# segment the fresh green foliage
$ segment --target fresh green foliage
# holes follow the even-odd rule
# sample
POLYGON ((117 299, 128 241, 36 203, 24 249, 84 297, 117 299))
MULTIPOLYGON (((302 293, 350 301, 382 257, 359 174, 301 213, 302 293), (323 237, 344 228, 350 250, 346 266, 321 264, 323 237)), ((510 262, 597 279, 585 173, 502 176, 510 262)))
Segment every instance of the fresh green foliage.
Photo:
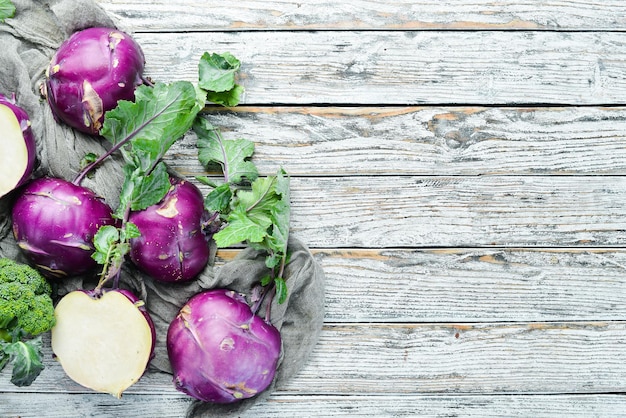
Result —
POLYGON ((13 17, 15 15, 16 9, 12 1, 8 0, 0 0, 0 22, 4 22, 5 19, 13 17))
POLYGON ((120 101, 116 108, 106 113, 101 134, 113 144, 125 141, 130 138, 130 149, 122 147, 122 152, 127 162, 147 172, 167 151, 172 144, 186 133, 190 129, 196 114, 204 107, 204 100, 199 100, 198 93, 192 83, 184 81, 178 81, 170 84, 160 83, 155 83, 153 87, 145 86, 140 86, 135 90, 135 102, 120 101))
POLYGON ((274 280, 276 288, 276 293, 278 296, 278 303, 281 304, 286 300, 287 294, 288 292, 286 282, 282 277, 278 277, 274 279, 274 280))
POLYGON ((207 95, 207 100, 213 103, 228 107, 233 107, 239 105, 240 98, 244 91, 243 87, 239 85, 235 85, 232 90, 220 93, 210 92, 207 95))
MULTIPOLYGON (((205 118, 198 115, 192 127, 198 138, 197 142, 199 160, 206 168, 219 167, 223 175, 223 181, 217 182, 208 177, 196 178, 213 189, 205 197, 205 209, 212 213, 219 214, 218 218, 225 226, 212 235, 218 247, 225 247, 244 242, 252 247, 267 252, 266 264, 272 273, 262 282, 263 287, 274 283, 279 303, 285 302, 288 288, 283 277, 284 269, 288 259, 287 248, 290 214, 289 177, 282 168, 273 176, 259 178, 258 171, 251 159, 254 152, 254 143, 245 139, 237 139, 225 140, 217 129, 205 118)), ((236 82, 236 74, 240 68, 240 61, 228 53, 219 55, 205 53, 202 57, 199 66, 199 87, 213 91, 208 92, 207 100, 228 106, 236 105, 243 90, 236 82)))
POLYGON ((254 143, 245 139, 239 139, 224 141, 218 129, 211 124, 206 118, 198 117, 193 125, 193 129, 198 136, 197 146, 199 151, 198 155, 200 162, 204 165, 218 164, 221 168, 223 173, 225 182, 235 184, 241 183, 243 179, 254 180, 258 177, 258 172, 256 166, 249 160, 252 156, 254 152, 254 143))
POLYGON ((152 86, 141 86, 136 89, 134 102, 120 101, 116 108, 106 113, 101 134, 120 150, 125 160, 124 171, 125 175, 115 216, 122 221, 120 227, 105 226, 100 229, 94 238, 95 252, 92 257, 103 266, 99 286, 104 285, 109 279, 118 277, 125 257, 130 249, 129 240, 139 236, 138 228, 127 222, 130 211, 142 210, 161 201, 171 187, 166 165, 161 160, 172 145, 190 129, 195 118, 204 105, 205 95, 189 82, 180 81, 169 84, 157 83, 152 86))
POLYGON ((118 228, 111 225, 104 226, 99 229, 94 238, 95 253, 92 256, 97 263, 103 266, 101 277, 103 283, 114 277, 120 271, 126 255, 130 249, 129 240, 140 236, 140 232, 133 223, 125 222, 122 228, 118 228))
POLYGON ((115 216, 122 221, 120 227, 104 227, 95 237, 96 251, 93 258, 103 266, 99 287, 112 278, 118 277, 124 258, 130 249, 129 240, 140 235, 138 229, 127 222, 130 212, 143 210, 161 201, 171 187, 167 168, 162 159, 173 144, 191 129, 198 114, 205 105, 208 95, 218 94, 228 98, 228 103, 238 102, 242 89, 235 84, 235 76, 240 66, 239 61, 229 53, 219 54, 204 53, 200 61, 198 86, 186 81, 167 83, 157 82, 150 86, 140 86, 136 88, 134 102, 120 101, 116 108, 106 112, 100 134, 114 145, 109 153, 119 150, 124 158, 124 179, 115 216))
POLYGON ((0 370, 12 361, 13 365, 13 373, 11 382, 18 386, 26 386, 31 384, 40 373, 43 368, 41 360, 41 341, 37 338, 31 338, 48 331, 54 326, 55 320, 53 303, 51 297, 51 286, 33 267, 5 258, 0 258, 0 370))
POLYGON ((81 159, 80 164, 80 170, 84 169, 89 166, 96 163, 98 159, 98 155, 94 153, 88 153, 81 159))
MULTIPOLYGON (((289 220, 289 205, 284 199, 290 196, 283 196, 277 187, 280 179, 286 178, 284 171, 280 170, 277 175, 256 179, 251 186, 251 190, 239 189, 231 203, 226 217, 227 223, 226 227, 213 236, 218 247, 227 247, 240 242, 246 241, 252 244, 261 243, 266 247, 274 252, 283 253, 286 245, 285 228, 288 234, 288 226, 283 225, 285 220, 289 220)), ((273 263, 267 267, 275 267, 277 263, 273 263)))
MULTIPOLYGON (((230 185, 227 182, 218 186, 213 186, 215 187, 205 198, 204 204, 205 208, 210 212, 224 212, 228 209, 230 202, 233 197, 233 192, 230 185)), ((208 181, 204 178, 200 180, 206 183, 208 181)))
POLYGON ((244 242, 252 247, 267 252, 266 265, 273 273, 262 285, 275 284, 279 302, 283 303, 287 294, 287 287, 283 275, 284 269, 287 259, 287 246, 289 234, 290 208, 289 177, 282 168, 274 176, 258 177, 258 171, 250 160, 254 151, 254 144, 244 139, 225 140, 216 128, 205 119, 198 116, 193 128, 198 137, 199 161, 207 167, 218 164, 222 169, 224 182, 220 184, 204 176, 198 179, 214 189, 205 197, 205 208, 211 212, 218 212, 225 226, 212 236, 218 248, 222 248, 244 242), (251 182, 249 187, 245 187, 244 181, 251 182))
POLYGON ((199 65, 199 87, 207 91, 207 100, 214 103, 226 106, 235 106, 239 103, 240 97, 243 92, 243 87, 236 83, 236 76, 240 68, 240 61, 231 54, 227 52, 222 54, 210 53, 207 52, 201 57, 199 65))
POLYGON ((120 201, 116 215, 121 219, 129 208, 133 210, 140 210, 159 202, 170 187, 166 170, 160 162, 173 143, 185 134, 191 127, 196 115, 204 105, 204 101, 191 82, 178 81, 170 84, 156 83, 154 87, 142 86, 137 87, 135 102, 120 101, 116 108, 106 113, 101 134, 114 145, 122 143, 126 145, 120 148, 126 162, 124 169, 126 174, 120 201))
MULTIPOLYGON (((5 355, 7 364, 13 362, 13 368, 11 382, 17 386, 28 386, 32 384, 44 368, 42 361, 42 351, 41 353, 42 344, 41 337, 39 336, 27 341, 21 341, 18 337, 15 342, 8 343, 4 342, 0 342, 0 348, 5 355)), ((0 362, 0 370, 2 367, 1 360, 0 362)))

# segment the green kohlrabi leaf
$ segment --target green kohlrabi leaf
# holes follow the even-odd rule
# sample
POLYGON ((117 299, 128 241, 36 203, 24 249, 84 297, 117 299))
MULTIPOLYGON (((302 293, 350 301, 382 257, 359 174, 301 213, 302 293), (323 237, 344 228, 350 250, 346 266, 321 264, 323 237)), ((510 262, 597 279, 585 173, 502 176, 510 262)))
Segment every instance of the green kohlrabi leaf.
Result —
POLYGON ((124 227, 126 228, 122 229, 122 234, 124 234, 124 239, 128 239, 137 238, 141 236, 141 233, 139 229, 134 223, 130 222, 126 222, 124 227))
POLYGON ((289 186, 287 174, 281 169, 276 176, 257 178, 251 185, 250 190, 238 190, 231 202, 231 211, 227 216, 227 226, 213 236, 218 247, 223 247, 242 242, 247 242, 255 248, 268 250, 269 254, 267 262, 269 268, 277 266, 286 255, 287 242, 289 234, 289 226, 290 210, 288 190, 289 186))
POLYGON ((16 9, 13 3, 9 0, 0 0, 0 22, 4 22, 5 19, 13 17, 15 15, 16 9))
POLYGON ((131 210, 136 211, 142 210, 161 201, 170 188, 169 176, 165 163, 161 161, 155 167, 149 175, 135 177, 135 180, 130 205, 131 210))
POLYGON ((244 178, 252 181, 258 177, 258 172, 255 165, 249 160, 252 156, 254 152, 254 143, 245 139, 227 140, 223 139, 218 129, 213 126, 204 117, 198 117, 193 125, 193 129, 198 137, 199 160, 204 165, 218 164, 222 167, 225 183, 237 184, 242 182, 244 178))
POLYGON ((267 234, 267 230, 271 224, 271 221, 260 223, 248 217, 243 207, 239 207, 231 212, 228 217, 228 223, 225 228, 213 235, 216 244, 220 249, 235 244, 246 241, 251 242, 261 242, 267 234))
POLYGON ((81 159, 80 164, 80 169, 83 169, 93 163, 97 161, 98 157, 99 156, 94 153, 88 153, 81 159))
POLYGON ((156 82, 153 87, 145 86, 140 86, 135 90, 135 102, 120 101, 115 109, 106 112, 103 127, 100 133, 112 143, 116 144, 130 137, 132 152, 123 147, 122 152, 127 162, 139 166, 144 166, 154 165, 167 151, 173 143, 181 137, 190 129, 197 114, 205 105, 192 82, 178 81, 170 84, 156 82))
POLYGON ((35 339, 14 342, 4 346, 4 352, 9 355, 13 364, 13 368, 11 382, 17 386, 29 386, 39 375, 44 368, 42 361, 42 355, 41 350, 42 346, 41 337, 33 338, 35 339))
POLYGON ((285 281, 282 277, 278 277, 274 280, 276 287, 277 302, 280 304, 284 303, 287 297, 288 289, 285 281))
POLYGON ((282 168, 276 175, 275 191, 278 197, 278 202, 276 202, 270 210, 271 216, 273 223, 272 230, 268 238, 268 246, 274 251, 282 255, 286 253, 289 235, 290 213, 290 179, 282 168))
POLYGON ((205 198, 204 203, 204 208, 210 212, 218 212, 222 213, 226 211, 232 198, 232 191, 229 184, 225 183, 212 190, 205 198))
POLYGON ((92 258, 99 264, 105 264, 109 256, 113 246, 119 241, 120 237, 119 230, 115 226, 109 225, 101 226, 94 237, 95 252, 92 254, 92 258))
POLYGON ((110 225, 101 226, 94 237, 94 244, 96 251, 92 254, 92 258, 99 264, 103 266, 101 274, 101 278, 103 282, 116 275, 120 270, 126 256, 130 250, 129 240, 141 236, 140 232, 136 225, 130 222, 125 222, 121 228, 110 225))
POLYGON ((125 176, 120 195, 120 203, 114 215, 119 219, 124 219, 125 213, 129 209, 135 211, 142 210, 161 201, 171 186, 166 164, 160 160, 148 175, 139 168, 134 168, 129 163, 124 167, 125 171, 125 176))
POLYGON ((210 102, 227 107, 233 107, 238 105, 241 99, 244 90, 242 86, 236 84, 232 89, 224 92, 207 92, 207 100, 210 102))
POLYGON ((275 177, 267 177, 265 178, 258 178, 252 183, 250 191, 244 190, 238 191, 237 198, 235 205, 244 209, 248 217, 258 223, 272 225, 271 211, 275 204, 279 202, 274 190, 275 184, 275 177))
POLYGON ((209 186, 213 188, 218 188, 221 184, 225 184, 216 180, 206 176, 196 176, 196 180, 197 180, 201 183, 209 186))
POLYGON ((207 91, 214 92, 225 92, 235 88, 235 77, 240 68, 240 61, 231 54, 227 52, 221 54, 205 52, 202 56, 199 63, 199 87, 207 91))

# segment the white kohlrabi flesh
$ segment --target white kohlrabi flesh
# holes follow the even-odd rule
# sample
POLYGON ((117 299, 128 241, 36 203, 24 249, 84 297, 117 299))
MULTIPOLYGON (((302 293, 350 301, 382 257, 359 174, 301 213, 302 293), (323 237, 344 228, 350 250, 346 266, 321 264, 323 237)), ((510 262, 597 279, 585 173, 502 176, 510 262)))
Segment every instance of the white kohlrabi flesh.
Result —
POLYGON ((0 94, 0 129, 2 133, 0 137, 0 198, 21 185, 31 176, 36 158, 36 143, 32 132, 30 119, 25 110, 15 104, 15 102, 0 94))
POLYGON ((51 345, 54 354, 68 376, 78 384, 96 391, 107 393, 119 398, 125 390, 138 381, 145 371, 153 353, 155 341, 155 332, 153 323, 142 302, 127 290, 112 290, 94 293, 89 291, 78 290, 69 293, 60 300, 55 309, 56 324, 51 331, 51 345))

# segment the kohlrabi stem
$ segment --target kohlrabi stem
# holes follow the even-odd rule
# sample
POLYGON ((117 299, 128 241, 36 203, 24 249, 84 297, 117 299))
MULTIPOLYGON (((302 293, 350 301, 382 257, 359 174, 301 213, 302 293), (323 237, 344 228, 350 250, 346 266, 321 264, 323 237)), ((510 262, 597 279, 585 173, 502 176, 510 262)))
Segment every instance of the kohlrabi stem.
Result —
POLYGON ((220 225, 218 221, 220 216, 220 212, 216 211, 211 214, 207 219, 201 222, 201 230, 207 239, 210 239, 215 233, 219 231, 220 225))
MULTIPOLYGON (((268 292, 266 292, 270 294, 269 295, 266 307, 265 320, 269 323, 271 316, 271 307, 273 299, 276 294, 276 281, 272 281, 272 285, 268 292)), ((278 277, 282 278, 283 276, 287 258, 286 253, 282 255, 280 267, 277 276, 272 268, 272 274, 274 278, 278 277)), ((283 303, 280 300, 279 303, 283 303)))
POLYGON ((98 283, 94 291, 99 294, 103 286, 110 280, 111 276, 111 267, 112 269, 111 260, 111 254, 113 250, 112 246, 107 254, 107 262, 103 266, 98 283))
POLYGON ((87 174, 95 167, 127 143, 131 139, 130 135, 129 137, 115 145, 105 153, 103 154, 94 161, 86 166, 76 177, 72 182, 75 185, 79 185, 87 174))
MULTIPOLYGON (((122 268, 126 254, 126 253, 121 254, 121 257, 115 257, 113 253, 116 248, 116 245, 111 245, 106 257, 106 262, 103 267, 98 284, 95 290, 99 292, 106 283, 113 279, 113 287, 114 289, 118 288, 122 268)), ((129 202, 124 208, 121 227, 118 228, 120 241, 117 245, 117 248, 123 248, 127 247, 129 239, 124 231, 129 220, 131 209, 129 202)))
POLYGON ((141 79, 143 83, 144 84, 151 87, 154 87, 154 82, 153 82, 148 78, 144 76, 142 76, 141 79))
MULTIPOLYGON (((178 95, 165 107, 140 125, 132 132, 123 139, 117 143, 108 151, 96 160, 85 167, 77 176, 72 183, 79 186, 84 177, 96 166, 113 153, 118 150, 134 138, 142 129, 164 113, 167 108, 178 99, 178 95)), ((160 160, 159 156, 156 160, 160 160)))
POLYGON ((262 304, 265 298, 269 292, 272 287, 275 287, 273 286, 267 285, 265 286, 264 286, 261 294, 258 299, 251 308, 252 312, 256 315, 262 304))
POLYGON ((283 255, 281 259, 281 262, 278 274, 278 275, 274 277, 280 277, 282 278, 283 276, 286 263, 287 256, 285 250, 285 254, 284 252, 283 255))
POLYGON ((271 316, 271 307, 273 300, 274 297, 276 293, 276 285, 274 281, 269 292, 268 300, 267 302, 265 316, 265 320, 266 322, 270 322, 271 316))

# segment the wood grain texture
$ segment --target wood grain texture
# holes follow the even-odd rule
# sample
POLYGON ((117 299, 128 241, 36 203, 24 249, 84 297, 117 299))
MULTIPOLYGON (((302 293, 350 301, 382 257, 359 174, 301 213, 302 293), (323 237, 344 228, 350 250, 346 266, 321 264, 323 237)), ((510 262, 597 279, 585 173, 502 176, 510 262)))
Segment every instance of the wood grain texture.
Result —
POLYGON ((473 393, 573 393, 624 392, 626 388, 626 368, 624 364, 626 323, 609 323, 475 324, 428 324, 366 325, 354 326, 343 324, 327 325, 316 351, 304 369, 293 379, 279 389, 296 393, 304 391, 324 394, 473 393))
MULTIPOLYGON (((304 395, 413 395, 430 393, 519 394, 543 394, 621 392, 626 390, 626 366, 624 362, 626 322, 564 322, 560 323, 533 323, 359 324, 326 324, 313 354, 297 375, 276 391, 304 395)), ((68 379, 60 365, 52 360, 48 344, 44 344, 47 367, 32 386, 21 388, 10 385, 7 370, 0 373, 0 391, 11 393, 91 393, 68 379)), ((124 393, 152 395, 176 393, 170 375, 150 372, 124 393)))
MULTIPOLYGON (((245 418, 278 418, 287 416, 300 417, 305 412, 307 417, 372 417, 376 418, 397 417, 454 417, 458 416, 482 418, 487 417, 518 417, 551 418, 558 414, 570 417, 620 417, 626 408, 626 397, 618 395, 505 395, 494 396, 474 395, 459 395, 347 396, 318 395, 314 396, 275 394, 265 403, 255 405, 238 417, 245 418)), ((73 394, 15 394, 4 398, 0 405, 0 416, 7 418, 41 418, 41 411, 46 411, 46 418, 110 417, 140 418, 148 415, 163 418, 179 418, 185 416, 187 400, 177 395, 125 395, 121 401, 106 395, 94 394, 79 395, 73 394), (50 405, 55 405, 54 409, 50 410, 50 405)))
POLYGON ((621 33, 609 32, 470 32, 391 32, 387 31, 359 32, 270 32, 197 33, 138 33, 136 38, 143 48, 147 59, 146 74, 156 80, 169 81, 180 79, 196 81, 198 60, 204 52, 230 51, 242 61, 241 83, 246 89, 242 104, 342 104, 375 105, 440 104, 514 105, 519 104, 626 104, 626 44, 621 33))
POLYGON ((530 0, 521 1, 517 0, 448 0, 444 1, 422 0, 393 0, 337 1, 317 0, 302 2, 288 0, 276 1, 216 1, 201 2, 190 0, 171 2, 164 0, 152 1, 148 8, 144 0, 96 0, 115 19, 118 25, 144 31, 193 31, 284 30, 325 30, 380 29, 422 30, 437 29, 517 30, 522 29, 546 30, 624 30, 626 26, 626 8, 623 2, 612 0, 591 2, 578 0, 552 1, 530 0))
POLYGON ((590 176, 583 179, 569 176, 506 176, 458 177, 364 176, 362 177, 292 178, 292 232, 313 247, 336 248, 356 247, 373 248, 399 247, 551 246, 619 246, 625 244, 624 223, 626 208, 622 203, 626 197, 626 178, 617 176, 590 176))
MULTIPOLYGON (((390 0, 201 2, 194 0, 96 0, 121 28, 134 34, 146 53, 147 75, 158 81, 195 80, 201 53, 230 51, 242 61, 243 106, 232 109, 207 108, 208 116, 229 137, 245 137, 258 144, 254 160, 264 176, 283 166, 292 176, 292 232, 310 246, 327 275, 324 329, 319 344, 301 372, 243 417, 533 416, 623 416, 626 409, 626 144, 626 3, 620 0, 390 0)), ((183 417, 190 400, 173 388, 170 375, 149 372, 120 399, 86 390, 70 380, 52 358, 47 334, 44 339, 46 369, 31 387, 17 388, 9 383, 9 370, 0 371, 0 416, 15 417, 113 417, 183 417)), ((197 161, 193 134, 187 136, 173 147, 166 162, 189 177, 206 173, 197 161)), ((232 259, 239 250, 220 250, 218 266, 232 259)))
POLYGON ((179 418, 184 417, 191 399, 182 395, 152 395, 148 394, 140 395, 125 394, 123 399, 117 399, 109 395, 101 394, 85 394, 51 393, 41 394, 15 393, 13 394, 3 394, 0 404, 0 415, 4 418, 67 418, 106 417, 143 418, 148 417, 171 418, 179 418))
POLYGON ((331 250, 315 250, 315 256, 324 269, 326 276, 326 295, 325 320, 334 323, 367 323, 456 322, 525 321, 592 320, 601 321, 626 320, 626 252, 619 250, 481 249, 387 250, 331 250))
MULTIPOLYGON (((221 129, 225 139, 245 138, 256 143, 256 151, 253 160, 263 175, 274 174, 278 167, 284 167, 291 176, 412 175, 466 175, 470 176, 490 174, 621 175, 626 173, 626 109, 622 107, 507 108, 494 107, 249 107, 244 106, 231 109, 206 108, 206 116, 210 122, 221 129)), ((190 133, 174 144, 166 156, 166 162, 180 173, 191 176, 205 173, 197 158, 196 135, 190 133)))

